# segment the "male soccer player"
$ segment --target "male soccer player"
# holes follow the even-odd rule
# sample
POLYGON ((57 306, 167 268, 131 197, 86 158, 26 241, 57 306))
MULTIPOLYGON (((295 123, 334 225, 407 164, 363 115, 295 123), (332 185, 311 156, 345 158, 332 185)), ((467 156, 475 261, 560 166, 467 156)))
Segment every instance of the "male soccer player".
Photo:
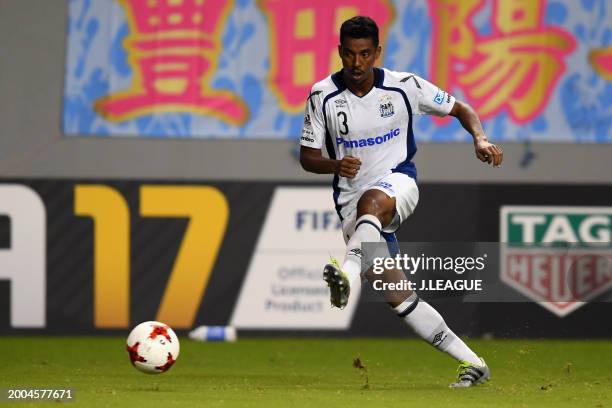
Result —
MULTIPOLYGON (((341 26, 338 50, 343 66, 342 70, 316 83, 308 97, 301 140, 300 161, 303 168, 308 172, 333 174, 333 197, 336 210, 342 222, 343 235, 347 245, 345 259, 341 268, 335 260, 324 267, 323 276, 329 287, 332 306, 343 308, 347 304, 351 287, 358 289, 361 283, 361 242, 396 242, 394 233, 405 219, 413 213, 418 201, 415 166, 412 161, 416 148, 412 127, 413 115, 426 114, 441 116, 453 115, 473 137, 476 157, 480 160, 498 167, 502 164, 503 154, 501 149, 488 141, 478 117, 471 107, 425 80, 413 74, 380 69, 373 66, 381 54, 377 25, 370 17, 358 16, 345 21, 341 26), (322 156, 322 146, 325 145, 329 158, 322 156)), ((490 375, 489 367, 466 344, 449 329, 438 312, 414 293, 406 290, 385 297, 398 315, 421 337, 435 347, 460 361, 458 380, 450 387, 469 387, 486 381, 490 375)), ((385 275, 386 281, 398 281, 403 275, 394 270, 385 275)))

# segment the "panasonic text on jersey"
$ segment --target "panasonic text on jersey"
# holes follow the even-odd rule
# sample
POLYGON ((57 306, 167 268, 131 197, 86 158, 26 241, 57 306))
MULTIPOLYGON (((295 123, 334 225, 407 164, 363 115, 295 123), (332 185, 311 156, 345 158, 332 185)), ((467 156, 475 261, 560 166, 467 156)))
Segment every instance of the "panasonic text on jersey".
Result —
POLYGON ((381 144, 391 139, 400 134, 400 130, 401 129, 397 128, 385 134, 380 136, 365 138, 354 140, 346 140, 341 137, 336 137, 336 141, 338 146, 344 145, 345 148, 356 148, 372 146, 376 145, 381 144))

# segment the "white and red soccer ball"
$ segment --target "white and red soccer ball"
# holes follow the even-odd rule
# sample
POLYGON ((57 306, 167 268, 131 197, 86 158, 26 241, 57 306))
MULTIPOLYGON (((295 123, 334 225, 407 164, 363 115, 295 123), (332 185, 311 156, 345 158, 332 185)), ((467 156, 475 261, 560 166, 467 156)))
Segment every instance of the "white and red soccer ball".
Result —
POLYGON ((126 349, 133 366, 144 373, 153 374, 158 374, 169 370, 176 361, 179 355, 180 347, 178 338, 173 330, 167 325, 163 323, 154 321, 148 321, 139 324, 131 331, 127 339, 127 345, 126 349))

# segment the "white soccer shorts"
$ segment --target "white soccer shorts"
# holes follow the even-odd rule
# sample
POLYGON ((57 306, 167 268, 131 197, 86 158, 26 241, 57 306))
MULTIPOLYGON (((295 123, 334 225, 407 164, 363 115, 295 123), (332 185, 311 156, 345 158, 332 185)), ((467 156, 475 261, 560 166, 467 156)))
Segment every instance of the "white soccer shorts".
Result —
MULTIPOLYGON (((402 222, 406 220, 414 211, 417 205, 419 197, 419 191, 415 180, 407 175, 402 173, 392 173, 387 175, 372 185, 363 189, 349 205, 350 211, 342 223, 343 236, 347 244, 354 231, 356 220, 356 210, 357 204, 362 194, 366 191, 372 189, 382 190, 387 196, 396 198, 396 213, 391 223, 383 228, 382 232, 388 233, 392 233, 396 232, 402 222)), ((380 240, 384 243, 384 238, 380 240)))

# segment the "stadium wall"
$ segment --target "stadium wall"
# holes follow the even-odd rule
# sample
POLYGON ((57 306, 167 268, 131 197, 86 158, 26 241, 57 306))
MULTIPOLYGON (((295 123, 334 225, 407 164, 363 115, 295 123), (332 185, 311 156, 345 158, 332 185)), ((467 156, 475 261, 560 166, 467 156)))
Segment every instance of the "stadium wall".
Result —
MULTIPOLYGON (((66 48, 66 25, 68 2, 61 0, 0 0, 0 107, 0 174, 10 177, 23 177, 143 179, 188 179, 294 181, 326 181, 327 177, 308 174, 300 169, 295 158, 296 142, 285 140, 242 141, 238 140, 179 140, 79 138, 64 138, 60 131, 66 48)), ((505 158, 503 170, 492 171, 474 159, 471 144, 421 144, 416 159, 421 182, 552 183, 609 183, 612 172, 612 162, 608 159, 612 151, 612 146, 599 144, 556 144, 552 143, 504 144, 505 158)))

